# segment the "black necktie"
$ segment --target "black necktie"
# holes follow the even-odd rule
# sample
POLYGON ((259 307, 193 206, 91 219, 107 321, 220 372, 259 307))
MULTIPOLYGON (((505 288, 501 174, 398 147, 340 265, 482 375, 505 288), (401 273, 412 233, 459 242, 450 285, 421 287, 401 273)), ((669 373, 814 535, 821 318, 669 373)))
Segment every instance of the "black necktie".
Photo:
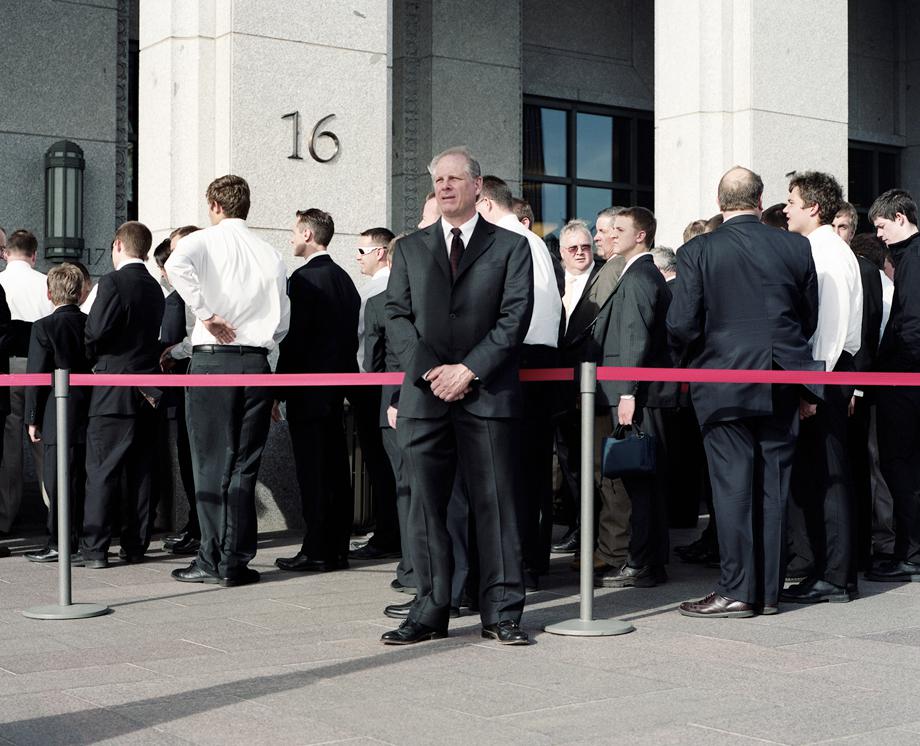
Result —
POLYGON ((451 244, 449 258, 452 274, 452 279, 455 279, 458 273, 460 263, 464 250, 464 245, 461 236, 461 230, 455 227, 450 230, 453 236, 451 244))

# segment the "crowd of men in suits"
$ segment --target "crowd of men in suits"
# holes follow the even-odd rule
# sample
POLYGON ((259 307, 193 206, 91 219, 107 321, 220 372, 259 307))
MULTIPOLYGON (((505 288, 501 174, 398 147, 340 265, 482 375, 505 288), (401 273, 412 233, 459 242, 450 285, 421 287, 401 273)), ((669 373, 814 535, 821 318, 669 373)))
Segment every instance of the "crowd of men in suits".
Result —
MULTIPOLYGON (((599 586, 649 588, 667 581, 670 527, 695 527, 702 499, 709 505, 709 525, 697 542, 674 550, 686 562, 718 564, 722 575, 712 594, 679 607, 692 617, 741 617, 777 613, 780 603, 846 602, 858 596, 857 570, 875 581, 920 580, 920 475, 914 455, 920 436, 918 388, 608 381, 598 383, 594 452, 598 534, 582 537, 578 523, 580 417, 573 386, 520 382, 521 369, 572 367, 585 360, 602 366, 758 370, 920 372, 920 291, 911 277, 920 258, 917 206, 908 193, 894 189, 878 197, 868 214, 877 234, 855 235, 857 217, 832 175, 808 171, 792 176, 786 203, 763 210, 761 177, 740 166, 727 171, 718 186, 719 215, 690 223, 679 251, 655 246, 656 218, 646 207, 610 207, 598 213, 594 232, 579 219, 562 226, 554 252, 530 229, 534 215, 500 178, 486 175, 465 146, 437 154, 429 166, 433 184, 417 231, 399 236, 380 226, 362 231, 354 255, 367 280, 361 291, 327 251, 335 231, 332 215, 315 207, 294 213, 291 234, 293 253, 305 262, 288 277, 280 254, 249 229, 250 187, 238 176, 219 177, 206 190, 210 227, 180 227, 153 252, 161 283, 144 266, 153 240, 142 223, 125 222, 114 235, 111 271, 92 290, 85 268, 69 262, 44 275, 35 271, 36 238, 24 229, 3 237, 7 267, 0 275, 0 329, 13 371, 46 372, 243 374, 270 373, 269 354, 277 349, 277 373, 405 372, 401 387, 191 387, 175 396, 153 387, 76 388, 68 403, 74 564, 106 568, 114 535, 125 563, 142 562, 153 532, 157 472, 153 444, 166 409, 176 416, 180 474, 189 500, 189 525, 163 542, 166 551, 195 558, 171 574, 178 581, 233 586, 257 582, 255 484, 270 422, 287 419, 306 530, 298 553, 275 560, 283 572, 340 571, 356 560, 400 558, 391 586, 414 597, 383 612, 403 623, 381 639, 388 645, 445 637, 450 619, 466 609, 480 613, 483 637, 514 646, 529 642, 520 624, 526 593, 549 569, 551 552, 574 552, 583 540, 593 542, 595 579, 599 586), (343 419, 348 401, 375 495, 376 530, 367 545, 350 548, 354 504, 343 419), (642 429, 656 446, 656 469, 608 479, 600 470, 602 439, 616 429, 642 429), (553 546, 554 492, 569 495, 570 530, 553 546)), ((21 469, 21 429, 29 433, 49 509, 49 545, 26 556, 35 563, 57 561, 55 413, 45 386, 0 395, 8 430, 3 461, 21 469)), ((0 529, 8 531, 20 499, 0 479, 0 529)))

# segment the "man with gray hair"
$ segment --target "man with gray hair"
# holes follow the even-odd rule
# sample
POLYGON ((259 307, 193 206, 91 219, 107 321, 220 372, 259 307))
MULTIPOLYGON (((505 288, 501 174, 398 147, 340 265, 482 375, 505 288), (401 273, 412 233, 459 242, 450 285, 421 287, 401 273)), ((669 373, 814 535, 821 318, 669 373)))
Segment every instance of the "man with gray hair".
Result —
POLYGON ((451 600, 451 547, 446 524, 446 512, 455 474, 462 477, 475 521, 481 571, 479 601, 483 637, 514 646, 528 643, 528 635, 519 627, 525 598, 521 551, 514 500, 518 490, 516 425, 523 412, 518 360, 533 310, 533 264, 527 238, 486 222, 475 209, 483 184, 479 165, 465 146, 446 150, 434 158, 429 167, 442 219, 402 239, 396 246, 387 293, 387 332, 405 376, 400 390, 397 431, 410 484, 410 544, 419 593, 403 625, 381 637, 384 644, 410 644, 446 636, 451 600))
POLYGON ((663 247, 659 246, 650 250, 655 264, 665 279, 669 284, 677 277, 676 270, 677 265, 676 254, 674 250, 668 247, 663 247))

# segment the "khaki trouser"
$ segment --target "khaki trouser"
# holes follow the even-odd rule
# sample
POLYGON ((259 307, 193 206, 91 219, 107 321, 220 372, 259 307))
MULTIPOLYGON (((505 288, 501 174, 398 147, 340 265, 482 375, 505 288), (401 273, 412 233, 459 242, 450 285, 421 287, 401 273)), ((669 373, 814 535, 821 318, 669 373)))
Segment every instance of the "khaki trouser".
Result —
POLYGON ((619 567, 626 563, 629 544, 629 526, 631 507, 629 497, 621 480, 606 478, 601 475, 602 440, 612 433, 612 419, 609 413, 595 417, 594 451, 595 482, 600 486, 601 504, 598 522, 598 538, 596 556, 611 566, 619 567))

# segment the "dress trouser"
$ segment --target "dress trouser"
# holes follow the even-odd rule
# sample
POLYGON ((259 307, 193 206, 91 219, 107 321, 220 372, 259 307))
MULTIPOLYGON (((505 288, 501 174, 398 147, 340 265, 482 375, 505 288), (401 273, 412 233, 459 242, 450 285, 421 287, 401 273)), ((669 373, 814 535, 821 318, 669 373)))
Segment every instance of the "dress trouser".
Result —
POLYGON ((880 463, 883 475, 893 498, 895 538, 894 553, 897 559, 920 563, 920 456, 920 387, 878 387, 876 394, 878 419, 878 439, 880 463))
POLYGON ((404 587, 415 588, 415 581, 408 531, 408 526, 410 502, 410 491, 408 479, 404 472, 402 454, 397 441, 397 433, 394 429, 387 427, 381 429, 382 443, 389 459, 395 479, 396 491, 396 508, 399 525, 399 532, 401 556, 396 568, 396 578, 404 587))
MULTIPOLYGON (((71 530, 71 547, 73 552, 79 548, 79 534, 83 524, 84 502, 84 494, 86 483, 86 446, 84 442, 71 445, 68 460, 69 472, 69 495, 71 530)), ((58 501, 57 444, 44 442, 43 451, 43 482, 50 499, 47 527, 49 532, 49 547, 56 549, 58 545, 58 501)))
POLYGON ((721 575, 717 590, 723 596, 748 603, 775 605, 784 581, 785 514, 798 427, 798 388, 790 386, 773 386, 773 413, 767 416, 751 417, 705 425, 702 431, 712 484, 721 562, 721 575))
POLYGON ((630 541, 631 501, 626 487, 621 479, 612 479, 603 476, 601 471, 602 461, 603 439, 612 433, 612 419, 609 413, 595 417, 594 454, 595 484, 599 486, 601 501, 597 522, 597 555, 610 567, 620 567, 626 563, 630 541))
POLYGON ((200 529, 197 510, 195 493, 194 472, 192 464, 188 425, 186 415, 186 404, 184 396, 180 396, 177 401, 175 414, 176 428, 177 463, 183 488, 185 492, 188 505, 188 516, 185 530, 192 538, 200 539, 200 529))
POLYGON ((895 542, 893 498, 881 470, 879 452, 877 395, 873 391, 873 402, 870 408, 869 436, 870 480, 872 500, 872 554, 882 553, 893 555, 895 542))
POLYGON ((824 386, 823 400, 818 403, 815 415, 801 422, 793 466, 791 500, 788 506, 787 529, 789 533, 789 544, 801 560, 802 566, 811 568, 811 576, 841 587, 856 580, 855 556, 853 551, 855 544, 854 495, 847 450, 847 427, 850 387, 824 386))
POLYGON ((156 435, 157 417, 154 409, 143 402, 135 415, 99 415, 89 417, 86 438, 86 482, 84 515, 81 550, 86 559, 102 559, 106 557, 112 539, 115 517, 120 516, 120 547, 130 556, 143 555, 148 548, 153 529, 152 475, 155 451, 151 446, 156 435))
POLYGON ((299 410, 289 404, 287 411, 289 428, 294 456, 294 463, 301 495, 301 504, 306 527, 301 552, 312 559, 321 559, 329 563, 344 561, 347 557, 354 515, 354 499, 351 487, 348 455, 345 437, 342 400, 338 399, 327 416, 319 418, 305 418, 299 410))
POLYGON ((409 616, 412 620, 439 629, 447 628, 452 592, 452 549, 447 527, 447 511, 457 471, 462 476, 475 520, 480 571, 479 595, 481 623, 493 624, 506 619, 520 621, 525 599, 521 553, 514 497, 517 487, 516 427, 513 420, 484 418, 470 414, 458 403, 449 405, 447 414, 437 419, 398 418, 397 433, 403 449, 404 465, 410 480, 411 498, 409 528, 418 595, 409 616))
MULTIPOLYGON (((267 387, 193 387, 186 390, 186 410, 198 516, 201 530, 201 544, 196 562, 201 569, 212 575, 234 579, 255 556, 257 547, 257 521, 255 505, 255 491, 262 452, 269 432, 273 393, 267 387)), ((189 372, 193 374, 265 374, 271 372, 265 354, 256 352, 208 352, 194 351, 189 372)))

